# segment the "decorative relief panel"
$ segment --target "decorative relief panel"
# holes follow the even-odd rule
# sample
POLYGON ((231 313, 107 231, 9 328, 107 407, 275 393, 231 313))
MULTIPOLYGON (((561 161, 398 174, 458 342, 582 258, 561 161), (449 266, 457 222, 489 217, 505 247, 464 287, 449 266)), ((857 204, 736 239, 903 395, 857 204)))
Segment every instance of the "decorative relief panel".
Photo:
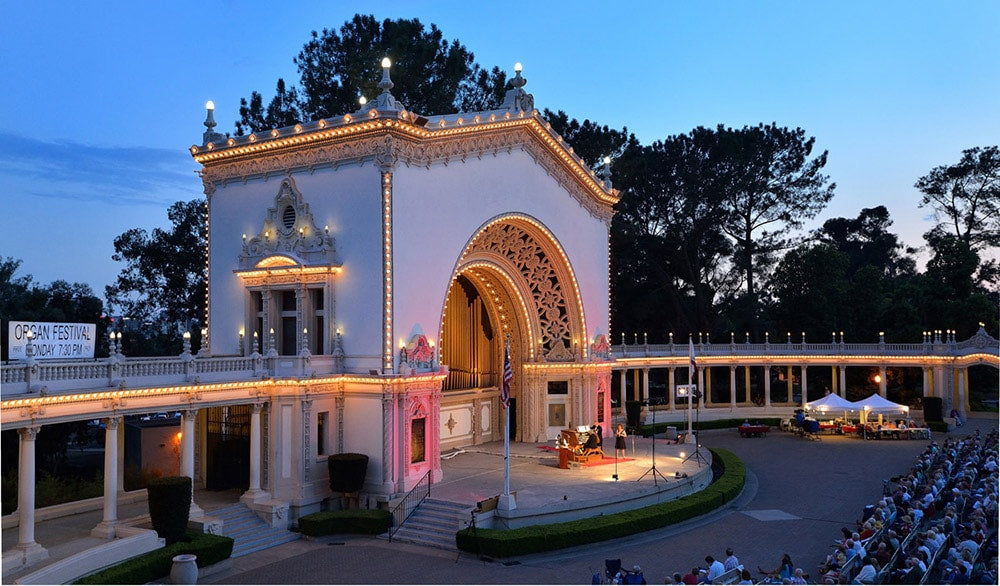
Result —
POLYGON ((574 359, 571 349, 573 331, 564 291, 554 265, 541 245, 527 231, 516 225, 499 222, 489 226, 478 235, 466 253, 487 252, 504 257, 515 265, 530 289, 535 305, 540 326, 541 347, 544 359, 551 361, 569 361, 574 359))
POLYGON ((273 207, 269 208, 261 229, 258 234, 248 239, 244 237, 243 248, 239 260, 241 269, 252 269, 267 257, 283 254, 293 254, 299 261, 312 265, 325 265, 336 264, 336 252, 333 239, 325 228, 321 230, 316 225, 308 205, 304 201, 291 176, 282 180, 273 207))

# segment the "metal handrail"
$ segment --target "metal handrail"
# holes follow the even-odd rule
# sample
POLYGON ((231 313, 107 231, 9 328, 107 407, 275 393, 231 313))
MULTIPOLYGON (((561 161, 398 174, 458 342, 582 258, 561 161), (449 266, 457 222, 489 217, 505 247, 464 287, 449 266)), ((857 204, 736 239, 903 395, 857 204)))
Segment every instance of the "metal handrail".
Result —
POLYGON ((391 542, 393 536, 408 518, 424 500, 430 496, 431 484, 431 471, 428 471, 391 511, 393 519, 393 525, 389 530, 389 541, 391 542), (416 493, 426 482, 426 491, 416 493))

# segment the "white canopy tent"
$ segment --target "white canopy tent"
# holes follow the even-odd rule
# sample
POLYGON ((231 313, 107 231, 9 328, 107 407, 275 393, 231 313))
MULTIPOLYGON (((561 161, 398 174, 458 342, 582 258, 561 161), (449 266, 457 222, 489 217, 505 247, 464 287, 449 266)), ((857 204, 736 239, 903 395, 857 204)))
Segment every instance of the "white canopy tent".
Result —
POLYGON ((843 398, 836 394, 831 393, 818 400, 809 402, 805 405, 808 410, 823 411, 831 411, 858 410, 855 404, 843 398))
POLYGON ((898 413, 908 415, 909 411, 909 407, 892 402, 876 393, 863 400, 852 403, 854 409, 861 411, 863 415, 862 420, 866 422, 869 414, 876 414, 881 415, 898 413))
POLYGON ((806 409, 816 416, 821 417, 834 413, 843 413, 845 421, 848 417, 848 412, 860 410, 853 403, 843 398, 836 394, 832 393, 817 400, 806 403, 806 409))

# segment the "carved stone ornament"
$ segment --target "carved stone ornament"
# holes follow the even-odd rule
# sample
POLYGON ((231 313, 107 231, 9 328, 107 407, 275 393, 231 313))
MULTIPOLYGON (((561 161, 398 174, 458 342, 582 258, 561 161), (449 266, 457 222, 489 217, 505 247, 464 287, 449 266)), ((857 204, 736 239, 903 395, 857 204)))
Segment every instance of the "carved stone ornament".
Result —
POLYGON ((489 226, 477 235, 466 254, 485 251, 505 258, 516 267, 530 289, 540 327, 541 346, 544 358, 550 361, 570 361, 574 359, 570 347, 573 329, 564 288, 555 266, 543 246, 530 234, 520 226, 502 222, 498 222, 489 226))
POLYGON ((607 337, 598 330, 595 333, 591 347, 592 356, 597 359, 604 360, 610 360, 610 346, 608 342, 607 337))
POLYGON ((996 348, 1000 342, 987 333, 984 327, 980 326, 977 332, 970 339, 971 345, 975 348, 982 350, 988 348, 996 348))
POLYGON ((255 268, 265 258, 278 255, 290 255, 296 261, 304 265, 338 265, 334 240, 325 230, 317 227, 308 205, 303 200, 293 178, 289 176, 282 180, 273 207, 269 208, 260 232, 251 238, 245 239, 239 260, 241 269, 247 270, 255 268))
POLYGON ((507 89, 501 109, 506 109, 517 112, 517 111, 530 112, 534 110, 534 102, 533 95, 527 92, 522 88, 526 85, 527 80, 521 76, 521 71, 516 69, 514 78, 510 79, 507 83, 507 89))

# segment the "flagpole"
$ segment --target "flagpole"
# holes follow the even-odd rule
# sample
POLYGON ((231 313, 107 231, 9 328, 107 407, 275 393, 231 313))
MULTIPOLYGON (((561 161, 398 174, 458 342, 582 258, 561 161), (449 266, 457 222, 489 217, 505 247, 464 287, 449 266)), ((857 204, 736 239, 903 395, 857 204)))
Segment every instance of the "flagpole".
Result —
POLYGON ((685 438, 685 443, 690 443, 693 439, 697 445, 697 440, 693 437, 692 418, 692 401, 698 386, 694 379, 697 369, 693 343, 693 337, 689 333, 689 376, 687 393, 688 395, 688 407, 687 412, 688 432, 685 438))
POLYGON ((504 445, 504 490, 503 494, 509 496, 510 494, 510 445, 509 436, 510 414, 509 408, 505 408, 504 445))
POLYGON ((515 500, 510 493, 510 435, 509 431, 510 421, 510 411, 509 407, 510 393, 510 384, 513 378, 513 371, 510 362, 510 341, 511 333, 506 334, 503 371, 502 375, 500 404, 504 411, 504 430, 503 434, 504 444, 504 487, 503 492, 498 499, 498 509, 510 511, 516 508, 515 500))

